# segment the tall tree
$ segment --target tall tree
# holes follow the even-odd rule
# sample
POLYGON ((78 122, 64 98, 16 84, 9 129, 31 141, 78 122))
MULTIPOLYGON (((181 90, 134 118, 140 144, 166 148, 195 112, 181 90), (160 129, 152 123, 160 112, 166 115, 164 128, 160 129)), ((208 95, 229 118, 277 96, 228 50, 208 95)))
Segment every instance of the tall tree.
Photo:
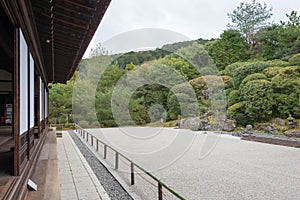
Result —
POLYGON ((263 58, 270 59, 281 59, 287 56, 289 57, 290 55, 295 54, 300 52, 300 16, 298 16, 296 11, 292 11, 291 14, 287 14, 288 21, 284 22, 282 20, 280 24, 274 24, 270 26, 263 28, 257 32, 256 36, 259 42, 260 53, 263 58))
POLYGON ((266 4, 262 4, 258 2, 255 1, 257 0, 252 0, 252 3, 242 2, 240 4, 232 13, 228 13, 228 16, 231 20, 231 24, 227 25, 231 28, 236 29, 245 36, 247 42, 249 46, 249 50, 250 50, 254 49, 256 42, 255 35, 257 31, 263 27, 267 26, 269 24, 268 22, 272 15, 272 8, 268 8, 266 4))
POLYGON ((220 39, 206 44, 206 49, 220 70, 223 70, 227 65, 240 61, 244 61, 248 60, 247 43, 246 44, 245 39, 237 30, 229 29, 231 30, 226 30, 221 34, 220 39))
MULTIPOLYGON (((298 16, 297 11, 292 11, 291 14, 287 14, 285 15, 289 18, 289 22, 288 20, 287 24, 289 26, 299 27, 300 25, 300 16, 298 16)), ((284 21, 283 24, 285 24, 284 21)))
POLYGON ((77 73, 76 71, 72 78, 68 81, 67 80, 67 84, 50 84, 51 88, 49 91, 49 107, 50 113, 49 111, 50 122, 54 124, 59 123, 69 123, 73 121, 72 116, 72 97, 73 85, 75 80, 78 75, 78 71, 77 73))
POLYGON ((95 48, 93 49, 92 47, 89 54, 89 57, 99 56, 104 55, 108 55, 110 53, 105 47, 104 48, 100 42, 98 43, 97 43, 95 48))

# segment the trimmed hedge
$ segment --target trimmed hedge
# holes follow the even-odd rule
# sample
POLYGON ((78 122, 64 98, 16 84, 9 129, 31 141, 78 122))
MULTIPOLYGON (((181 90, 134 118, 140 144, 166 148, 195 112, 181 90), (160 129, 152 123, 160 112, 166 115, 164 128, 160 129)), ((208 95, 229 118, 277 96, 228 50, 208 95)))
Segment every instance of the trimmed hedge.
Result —
POLYGON ((268 79, 267 76, 261 73, 256 73, 248 75, 246 78, 245 77, 239 87, 242 88, 250 81, 259 80, 266 80, 268 79))
POLYGON ((278 73, 279 75, 279 73, 282 68, 283 67, 269 67, 265 69, 264 68, 263 73, 269 78, 271 78, 277 75, 278 73))
POLYGON ((239 102, 239 92, 238 90, 234 90, 230 92, 228 96, 228 100, 227 102, 228 106, 231 106, 239 102))
POLYGON ((293 55, 289 60, 289 62, 293 65, 300 65, 300 53, 293 55))
POLYGON ((245 78, 250 74, 256 73, 260 73, 265 69, 269 67, 269 65, 265 62, 253 62, 255 63, 251 63, 238 68, 234 70, 232 74, 235 88, 239 88, 239 86, 243 80, 245 78))

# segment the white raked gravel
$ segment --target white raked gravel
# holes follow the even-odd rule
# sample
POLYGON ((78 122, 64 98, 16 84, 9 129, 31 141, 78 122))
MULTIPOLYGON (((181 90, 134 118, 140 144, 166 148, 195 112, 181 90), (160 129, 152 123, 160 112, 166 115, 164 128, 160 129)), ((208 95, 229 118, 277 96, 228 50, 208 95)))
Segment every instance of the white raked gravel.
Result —
MULTIPOLYGON (((101 140, 111 145, 126 155, 140 165, 150 171, 181 194, 188 199, 300 199, 300 148, 296 148, 259 143, 239 140, 239 138, 228 135, 223 135, 212 133, 205 134, 186 130, 181 130, 170 128, 128 127, 126 128, 88 129, 88 131, 101 140)), ((134 188, 139 195, 144 199, 153 199, 152 193, 156 193, 158 190, 148 183, 142 184, 139 181, 134 188)), ((129 177, 127 173, 129 168, 121 161, 120 170, 127 171, 122 174, 124 178, 129 177)), ((107 161, 113 166, 113 155, 109 152, 107 161)), ((102 148, 100 144, 98 148, 102 148)))

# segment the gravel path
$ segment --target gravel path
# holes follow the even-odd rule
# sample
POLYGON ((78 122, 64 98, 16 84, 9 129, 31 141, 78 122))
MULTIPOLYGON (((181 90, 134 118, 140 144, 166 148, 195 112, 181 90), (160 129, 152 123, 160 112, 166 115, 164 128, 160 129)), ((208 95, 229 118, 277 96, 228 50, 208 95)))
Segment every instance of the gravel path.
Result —
POLYGON ((96 175, 105 190, 109 196, 112 200, 133 200, 130 196, 116 180, 111 174, 101 163, 93 154, 88 148, 78 137, 73 131, 69 131, 70 135, 81 152, 96 175))

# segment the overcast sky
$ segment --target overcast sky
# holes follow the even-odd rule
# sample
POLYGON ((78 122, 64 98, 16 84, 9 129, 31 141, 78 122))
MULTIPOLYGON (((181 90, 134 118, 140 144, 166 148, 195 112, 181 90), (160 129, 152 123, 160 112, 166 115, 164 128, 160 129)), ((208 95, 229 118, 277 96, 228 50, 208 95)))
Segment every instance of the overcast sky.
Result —
MULTIPOLYGON (((216 38, 225 30, 229 20, 226 14, 232 12, 240 4, 241 0, 112 0, 103 19, 102 20, 86 52, 85 57, 89 54, 91 47, 95 47, 95 44, 99 42, 103 42, 112 38, 112 37, 125 32, 143 28, 159 28, 166 29, 180 33, 192 39, 205 38, 205 39, 216 38)), ((259 2, 264 3, 273 8, 273 12, 272 21, 278 22, 281 20, 287 20, 285 14, 295 10, 300 14, 300 5, 298 0, 258 0, 259 2)), ((243 0, 248 2, 251 0, 243 0)))

